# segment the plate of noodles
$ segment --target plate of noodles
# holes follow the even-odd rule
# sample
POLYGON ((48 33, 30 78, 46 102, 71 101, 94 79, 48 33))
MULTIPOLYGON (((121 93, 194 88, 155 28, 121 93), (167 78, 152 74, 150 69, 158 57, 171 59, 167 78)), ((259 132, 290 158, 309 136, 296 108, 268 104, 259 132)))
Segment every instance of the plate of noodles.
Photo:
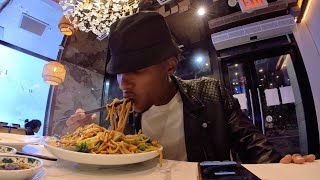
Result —
POLYGON ((45 146, 48 151, 60 159, 66 160, 83 164, 104 165, 120 165, 138 163, 152 159, 160 155, 160 167, 162 163, 162 146, 156 141, 152 140, 141 132, 141 129, 138 134, 128 135, 123 134, 124 126, 129 113, 132 112, 133 104, 125 100, 119 105, 115 106, 117 100, 114 100, 114 102, 107 106, 108 115, 106 120, 110 120, 110 128, 108 129, 95 124, 90 124, 83 127, 80 127, 71 134, 66 134, 59 139, 51 138, 47 138, 46 141, 45 146))

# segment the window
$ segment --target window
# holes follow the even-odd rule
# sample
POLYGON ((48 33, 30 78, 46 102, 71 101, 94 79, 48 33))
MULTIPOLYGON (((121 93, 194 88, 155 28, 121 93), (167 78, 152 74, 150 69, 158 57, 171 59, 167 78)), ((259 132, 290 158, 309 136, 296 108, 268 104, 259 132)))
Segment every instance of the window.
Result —
POLYGON ((42 76, 42 70, 47 61, 0 44, 0 93, 0 122, 8 122, 10 126, 12 123, 19 124, 23 129, 25 119, 39 119, 42 123, 41 128, 37 134, 42 136, 43 132, 44 122, 49 89, 50 86, 43 81, 42 76))

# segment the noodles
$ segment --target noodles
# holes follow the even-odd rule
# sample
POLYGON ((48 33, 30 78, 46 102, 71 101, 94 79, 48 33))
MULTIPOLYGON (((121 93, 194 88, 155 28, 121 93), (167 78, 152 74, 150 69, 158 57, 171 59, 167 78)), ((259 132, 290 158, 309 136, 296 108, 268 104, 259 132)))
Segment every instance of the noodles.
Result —
POLYGON ((63 135, 57 145, 65 147, 72 146, 76 146, 78 151, 86 153, 101 154, 128 154, 141 153, 153 151, 157 151, 160 155, 160 167, 162 164, 162 151, 158 149, 162 146, 156 141, 151 141, 150 138, 143 134, 142 135, 141 129, 138 134, 132 135, 125 135, 121 132, 116 131, 112 130, 108 130, 95 124, 89 124, 84 127, 80 127, 72 134, 63 135))
POLYGON ((122 103, 121 102, 121 101, 116 98, 116 99, 112 100, 114 101, 106 107, 107 109, 108 114, 106 118, 106 120, 110 120, 111 130, 114 130, 119 132, 123 132, 129 113, 132 113, 134 110, 134 104, 128 99, 124 99, 122 103), (118 105, 116 105, 120 103, 122 104, 118 105))
POLYGON ((125 99, 122 101, 116 99, 110 104, 106 106, 108 114, 106 120, 110 120, 110 130, 95 124, 90 124, 83 127, 79 127, 73 134, 67 134, 61 137, 61 138, 57 143, 58 146, 68 147, 69 146, 76 146, 78 151, 80 152, 98 154, 128 154, 141 153, 153 151, 157 151, 160 155, 160 166, 162 166, 162 150, 158 149, 162 146, 156 141, 151 141, 150 138, 143 134, 141 130, 137 134, 133 135, 124 135, 123 133, 129 113, 132 113, 134 110, 134 105, 129 99, 125 99))
POLYGON ((100 153, 105 151, 105 154, 127 154, 147 152, 153 151, 157 151, 160 146, 157 141, 151 141, 150 138, 141 133, 134 135, 125 135, 121 132, 116 131, 112 130, 108 130, 95 124, 91 124, 84 127, 79 127, 73 134, 69 134, 62 136, 60 142, 59 140, 59 145, 64 146, 77 146, 81 152, 100 153))

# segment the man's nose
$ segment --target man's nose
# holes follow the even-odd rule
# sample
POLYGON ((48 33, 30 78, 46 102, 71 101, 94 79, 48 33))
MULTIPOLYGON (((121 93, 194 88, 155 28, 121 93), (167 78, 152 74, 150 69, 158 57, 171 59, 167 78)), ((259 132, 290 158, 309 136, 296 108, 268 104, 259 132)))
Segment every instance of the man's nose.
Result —
POLYGON ((119 84, 119 86, 122 91, 129 90, 133 87, 133 83, 132 79, 131 79, 129 74, 125 73, 123 74, 118 74, 117 76, 117 80, 119 84))

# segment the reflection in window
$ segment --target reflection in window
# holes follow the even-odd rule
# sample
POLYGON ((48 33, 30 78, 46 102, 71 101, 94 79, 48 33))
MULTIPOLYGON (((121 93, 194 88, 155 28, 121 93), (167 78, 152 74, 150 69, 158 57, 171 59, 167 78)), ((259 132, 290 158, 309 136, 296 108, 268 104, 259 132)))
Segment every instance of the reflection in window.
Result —
POLYGON ((258 86, 261 90, 261 95, 264 118, 268 117, 270 121, 265 120, 266 135, 273 144, 283 152, 287 153, 306 152, 305 147, 301 146, 301 143, 307 142, 304 138, 305 129, 303 125, 305 120, 303 115, 304 111, 301 103, 295 101, 295 98, 300 98, 301 97, 297 80, 290 54, 272 57, 255 61, 255 67, 257 76, 260 81, 258 86))
POLYGON ((210 58, 207 51, 195 49, 196 50, 187 50, 183 52, 179 59, 176 72, 175 73, 176 76, 183 79, 194 79, 211 75, 212 74, 211 69, 210 58))
POLYGON ((290 55, 280 55, 282 56, 271 57, 257 61, 255 61, 256 71, 258 77, 260 81, 259 86, 268 89, 283 87, 291 85, 289 76, 287 70, 287 63, 292 60, 291 59, 290 55))
POLYGON ((246 77, 244 73, 244 68, 243 64, 235 64, 228 66, 229 81, 230 83, 228 87, 231 87, 231 90, 232 94, 239 94, 246 93, 246 89, 247 83, 246 77))
POLYGON ((43 134, 43 127, 49 88, 50 86, 43 81, 42 76, 42 70, 47 61, 38 58, 7 47, 3 45, 0 45, 0 55, 1 53, 0 65, 0 122, 8 122, 9 127, 12 123, 19 124, 23 128, 25 119, 39 119, 42 123, 41 130, 36 134, 41 135, 43 134))

